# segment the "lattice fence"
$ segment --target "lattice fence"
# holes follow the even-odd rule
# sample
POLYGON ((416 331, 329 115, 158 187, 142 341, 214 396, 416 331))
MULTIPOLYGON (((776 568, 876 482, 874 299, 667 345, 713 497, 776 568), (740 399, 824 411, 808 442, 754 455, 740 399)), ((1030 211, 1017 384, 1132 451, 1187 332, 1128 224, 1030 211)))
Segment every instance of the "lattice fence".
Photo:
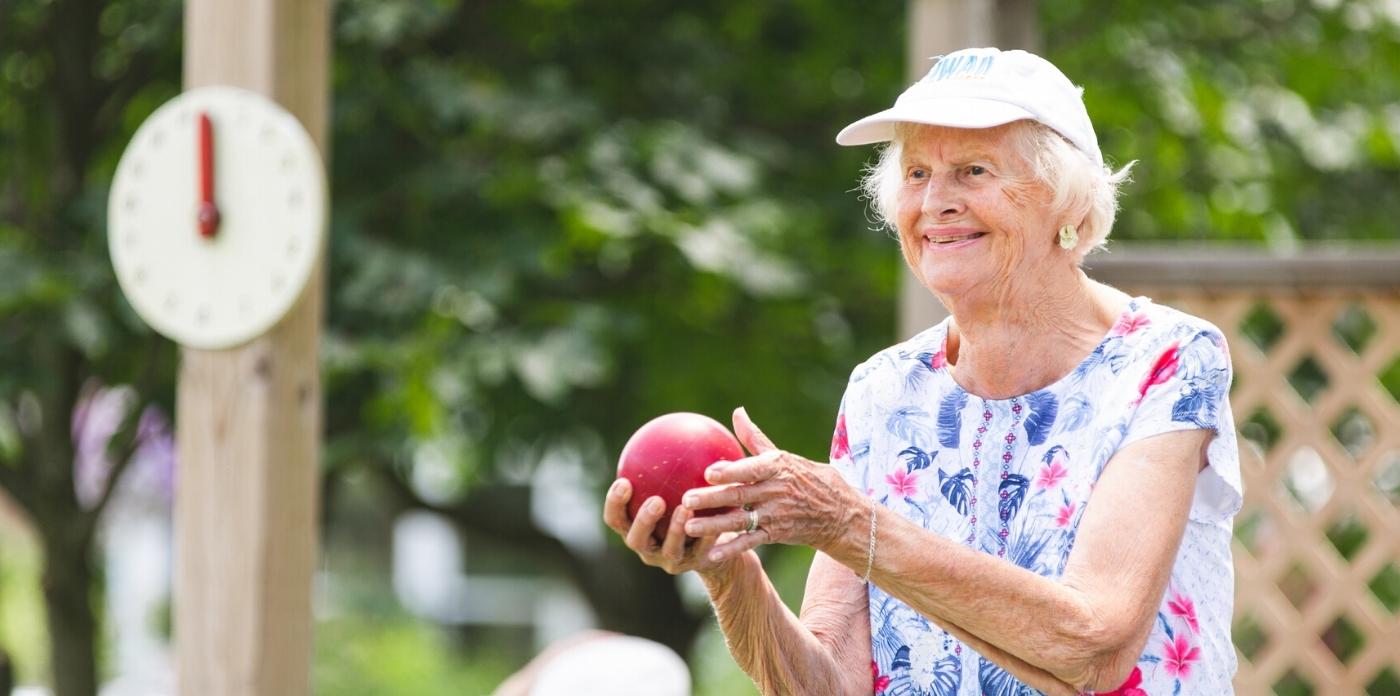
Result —
POLYGON ((1163 282, 1172 273, 1164 266, 1133 281, 1129 263, 1094 274, 1134 294, 1144 294, 1212 321, 1228 335, 1235 371, 1232 405, 1239 430, 1246 493, 1244 508, 1237 518, 1234 553, 1237 577, 1234 636, 1240 663, 1235 685, 1241 695, 1365 694, 1400 695, 1400 458, 1400 264, 1394 265, 1389 284, 1382 277, 1348 289, 1344 275, 1321 286, 1250 287, 1239 278, 1216 283, 1202 276, 1183 282, 1163 282))

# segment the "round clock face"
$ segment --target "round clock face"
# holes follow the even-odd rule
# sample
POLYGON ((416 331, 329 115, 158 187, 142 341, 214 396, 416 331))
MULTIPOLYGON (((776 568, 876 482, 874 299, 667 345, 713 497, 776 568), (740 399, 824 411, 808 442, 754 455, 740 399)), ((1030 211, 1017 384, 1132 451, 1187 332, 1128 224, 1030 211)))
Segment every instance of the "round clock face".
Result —
POLYGON ((291 308, 312 274, 325 235, 327 196, 322 158, 310 137, 293 116, 262 95, 230 87, 207 87, 188 91, 157 109, 138 129, 118 165, 110 193, 108 222, 109 247, 119 284, 134 309, 154 330, 186 346, 209 349, 230 348, 265 333, 291 308))

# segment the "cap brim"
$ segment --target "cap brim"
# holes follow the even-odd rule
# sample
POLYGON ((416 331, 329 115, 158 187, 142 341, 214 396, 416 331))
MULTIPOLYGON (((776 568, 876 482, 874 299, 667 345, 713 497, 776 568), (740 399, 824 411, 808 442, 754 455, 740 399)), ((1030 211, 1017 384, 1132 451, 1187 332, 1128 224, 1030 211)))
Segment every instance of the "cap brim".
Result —
POLYGON ((913 100, 855 121, 841 130, 836 137, 836 143, 845 146, 857 146, 893 140, 895 123, 904 122, 959 128, 989 128, 1020 120, 1037 118, 1029 110, 1001 101, 964 97, 938 97, 929 99, 913 100))

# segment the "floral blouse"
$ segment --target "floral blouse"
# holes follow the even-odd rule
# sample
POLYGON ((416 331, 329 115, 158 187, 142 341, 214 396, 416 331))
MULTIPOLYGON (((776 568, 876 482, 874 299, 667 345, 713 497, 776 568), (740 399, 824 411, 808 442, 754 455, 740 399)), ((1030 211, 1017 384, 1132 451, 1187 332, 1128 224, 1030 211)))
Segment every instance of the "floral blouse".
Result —
MULTIPOLYGON (((1069 374, 1042 390, 1009 399, 984 399, 966 392, 950 377, 945 360, 947 320, 872 357, 854 370, 842 402, 830 456, 847 480, 887 509, 937 534, 1053 579, 1061 577, 1074 544, 1080 519, 1102 469, 1118 450, 1137 440, 1173 430, 1206 429, 1216 432, 1207 450, 1208 466, 1199 474, 1185 532, 1148 641, 1129 679, 1113 693, 1126 696, 1230 693, 1236 660, 1230 633, 1234 585, 1231 552, 1232 518, 1243 502, 1235 430, 1228 398, 1232 367, 1222 334, 1212 324, 1141 297, 1135 298, 1095 349, 1069 374)), ((875 693, 897 696, 1012 695, 1037 693, 872 583, 869 598, 875 693)), ((1026 347, 1027 359, 1034 359, 1034 345, 1026 347)))

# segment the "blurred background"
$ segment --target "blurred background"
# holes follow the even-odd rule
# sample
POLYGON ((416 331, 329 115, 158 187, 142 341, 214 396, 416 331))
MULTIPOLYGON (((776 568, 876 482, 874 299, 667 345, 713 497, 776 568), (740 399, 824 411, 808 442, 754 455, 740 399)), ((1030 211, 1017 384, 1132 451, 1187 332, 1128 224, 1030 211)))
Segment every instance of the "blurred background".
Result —
MULTIPOLYGON (((649 637, 686 657, 699 695, 754 693, 725 650, 697 581, 646 568, 601 526, 601 499, 626 436, 657 413, 688 409, 721 419, 741 404, 780 446, 818 458, 827 452, 838 401, 852 366, 897 339, 902 261, 853 189, 873 150, 834 145, 840 126, 888 105, 907 83, 910 5, 904 2, 543 0, 340 0, 334 3, 330 164, 332 211, 322 362, 325 394, 321 545, 315 584, 315 691, 320 694, 485 694, 552 641, 593 626, 649 637)), ((118 158, 138 124, 181 89, 182 3, 172 0, 0 0, 0 693, 47 694, 55 671, 93 671, 109 696, 173 693, 170 612, 175 346, 147 329, 122 299, 106 252, 106 195, 118 158)), ((1384 0, 1220 0, 1166 3, 1063 0, 1030 5, 1042 52, 1082 86, 1105 153, 1117 165, 1138 160, 1110 246, 1233 244, 1258 258, 1299 256, 1323 243, 1395 255, 1400 214, 1400 5, 1384 0)), ((1336 665, 1369 694, 1400 694, 1396 501, 1400 496, 1400 335, 1394 277, 1331 298, 1325 323, 1342 347, 1288 348, 1314 329, 1289 323, 1311 313, 1252 294, 1223 310, 1260 357, 1283 345, 1289 355, 1260 361, 1302 396, 1303 410, 1235 403, 1243 435, 1289 508, 1258 498, 1240 540, 1300 614, 1267 606, 1235 628, 1243 660, 1271 666, 1263 687, 1281 695, 1325 692, 1336 665), (1270 560, 1270 543, 1321 510, 1317 540, 1332 544, 1327 561, 1270 560), (1274 648, 1290 615, 1314 631, 1318 647, 1274 648), (1335 445, 1302 447, 1303 428, 1314 406, 1335 445), (1354 592, 1362 608, 1340 615, 1312 593, 1354 592), (1351 384, 1361 401, 1313 399, 1351 384), (1364 465, 1358 474, 1335 468, 1345 453, 1364 465), (1335 510, 1334 489, 1365 499, 1335 510)), ((765 564, 791 606, 799 604, 810 550, 765 548, 765 564)))

